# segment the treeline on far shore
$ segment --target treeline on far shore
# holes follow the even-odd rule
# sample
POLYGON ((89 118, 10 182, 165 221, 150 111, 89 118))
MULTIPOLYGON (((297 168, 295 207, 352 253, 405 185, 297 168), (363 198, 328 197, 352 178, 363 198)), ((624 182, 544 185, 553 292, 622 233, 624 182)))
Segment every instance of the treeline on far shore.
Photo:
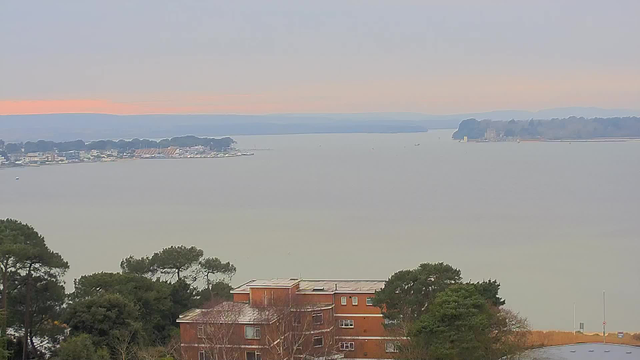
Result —
POLYGON ((521 120, 499 121, 468 119, 461 122, 457 130, 453 135, 453 139, 462 140, 465 136, 469 139, 480 139, 491 138, 495 139, 506 138, 533 139, 562 140, 578 140, 604 138, 640 138, 640 117, 585 118, 579 117, 569 117, 569 118, 545 120, 521 120))
POLYGON ((46 152, 56 151, 60 152, 75 151, 110 150, 128 151, 132 150, 149 148, 187 147, 202 146, 207 147, 213 150, 223 151, 229 149, 235 142, 232 138, 226 137, 218 139, 214 138, 191 136, 181 136, 160 140, 140 139, 136 138, 131 140, 100 140, 88 142, 81 140, 58 142, 42 140, 34 141, 29 141, 22 143, 5 143, 0 139, 0 151, 3 150, 8 154, 46 152))

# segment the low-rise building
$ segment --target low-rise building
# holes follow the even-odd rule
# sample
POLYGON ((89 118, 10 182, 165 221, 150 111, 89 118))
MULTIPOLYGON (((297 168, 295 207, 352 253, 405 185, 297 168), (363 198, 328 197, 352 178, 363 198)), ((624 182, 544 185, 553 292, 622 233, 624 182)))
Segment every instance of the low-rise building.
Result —
POLYGON ((180 316, 181 346, 185 360, 239 359, 244 360, 277 360, 289 358, 312 359, 387 359, 395 357, 401 337, 391 336, 384 326, 384 319, 379 308, 373 305, 374 293, 385 285, 383 280, 319 280, 273 279, 269 280, 252 280, 232 290, 233 301, 220 303, 207 309, 193 309, 180 316))

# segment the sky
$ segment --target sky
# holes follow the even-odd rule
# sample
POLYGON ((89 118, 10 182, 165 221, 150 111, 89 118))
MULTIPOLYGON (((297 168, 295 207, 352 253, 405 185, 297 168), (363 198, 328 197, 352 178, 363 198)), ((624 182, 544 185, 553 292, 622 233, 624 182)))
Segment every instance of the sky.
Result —
POLYGON ((233 113, 394 112, 399 111, 446 114, 511 109, 532 110, 569 106, 640 109, 640 0, 539 0, 533 1, 495 0, 387 1, 365 0, 280 1, 248 0, 220 1, 111 0, 43 1, 0 0, 0 114, 87 112, 123 114, 169 113, 233 113))

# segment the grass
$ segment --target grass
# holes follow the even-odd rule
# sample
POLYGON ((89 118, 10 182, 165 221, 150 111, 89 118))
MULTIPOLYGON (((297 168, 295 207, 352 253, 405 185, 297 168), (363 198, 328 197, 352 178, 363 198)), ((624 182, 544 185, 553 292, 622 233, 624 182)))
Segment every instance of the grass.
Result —
MULTIPOLYGON (((540 347, 572 344, 585 343, 599 343, 603 342, 602 334, 594 333, 576 333, 575 336, 572 332, 552 331, 532 331, 528 339, 528 345, 531 347, 540 347)), ((640 333, 624 333, 624 337, 621 339, 617 337, 617 333, 608 333, 606 339, 607 343, 631 345, 640 346, 640 333)))

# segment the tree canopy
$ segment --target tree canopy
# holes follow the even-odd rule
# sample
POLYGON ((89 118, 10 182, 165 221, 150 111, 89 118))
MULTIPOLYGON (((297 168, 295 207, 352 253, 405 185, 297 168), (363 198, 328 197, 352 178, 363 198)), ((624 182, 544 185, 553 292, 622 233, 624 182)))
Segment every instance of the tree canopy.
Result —
POLYGON ((82 276, 74 281, 74 292, 66 295, 62 277, 70 265, 60 255, 48 248, 43 237, 33 227, 12 219, 0 220, 0 269, 2 277, 3 310, 0 360, 7 359, 15 360, 30 358, 45 359, 51 354, 55 360, 92 359, 98 360, 140 358, 156 359, 172 356, 176 350, 177 319, 180 314, 213 298, 229 298, 231 287, 228 283, 236 270, 234 265, 214 257, 205 258, 202 250, 195 247, 172 246, 140 258, 129 256, 121 261, 122 273, 101 272, 82 276), (13 333, 22 332, 22 337, 9 341, 7 328, 13 333))
POLYGON ((105 150, 111 150, 128 151, 145 148, 187 147, 202 146, 215 150, 221 151, 228 150, 235 142, 232 138, 226 137, 218 139, 214 138, 202 138, 194 136, 181 136, 168 139, 163 139, 159 141, 146 139, 118 140, 119 141, 107 140, 99 140, 86 143, 82 140, 59 142, 41 140, 35 141, 29 141, 22 143, 8 143, 4 145, 4 150, 8 153, 21 153, 44 152, 57 151, 61 152, 76 151, 105 150))
POLYGON ((399 271, 391 276, 382 289, 376 293, 374 304, 380 307, 385 318, 401 325, 391 327, 400 332, 398 336, 408 336, 409 340, 401 346, 401 358, 420 360, 490 360, 507 359, 523 350, 528 329, 526 321, 513 312, 502 308, 506 301, 499 296, 500 284, 495 280, 462 283, 460 270, 443 263, 423 263, 416 269, 399 271))
POLYGON ((377 292, 374 299, 374 304, 381 307, 385 317, 392 320, 397 320, 402 319, 409 321, 419 318, 426 310, 428 305, 437 293, 442 291, 451 285, 461 282, 461 273, 459 269, 454 268, 450 265, 442 263, 426 263, 422 264, 416 269, 399 271, 392 275, 385 284, 384 288, 377 292))
POLYGON ((629 117, 595 118, 570 117, 562 119, 540 120, 521 120, 499 121, 468 119, 461 122, 456 132, 452 134, 453 139, 462 139, 466 136, 470 139, 484 139, 488 129, 494 129, 497 137, 528 139, 572 140, 604 138, 635 138, 640 137, 640 117, 629 117))

